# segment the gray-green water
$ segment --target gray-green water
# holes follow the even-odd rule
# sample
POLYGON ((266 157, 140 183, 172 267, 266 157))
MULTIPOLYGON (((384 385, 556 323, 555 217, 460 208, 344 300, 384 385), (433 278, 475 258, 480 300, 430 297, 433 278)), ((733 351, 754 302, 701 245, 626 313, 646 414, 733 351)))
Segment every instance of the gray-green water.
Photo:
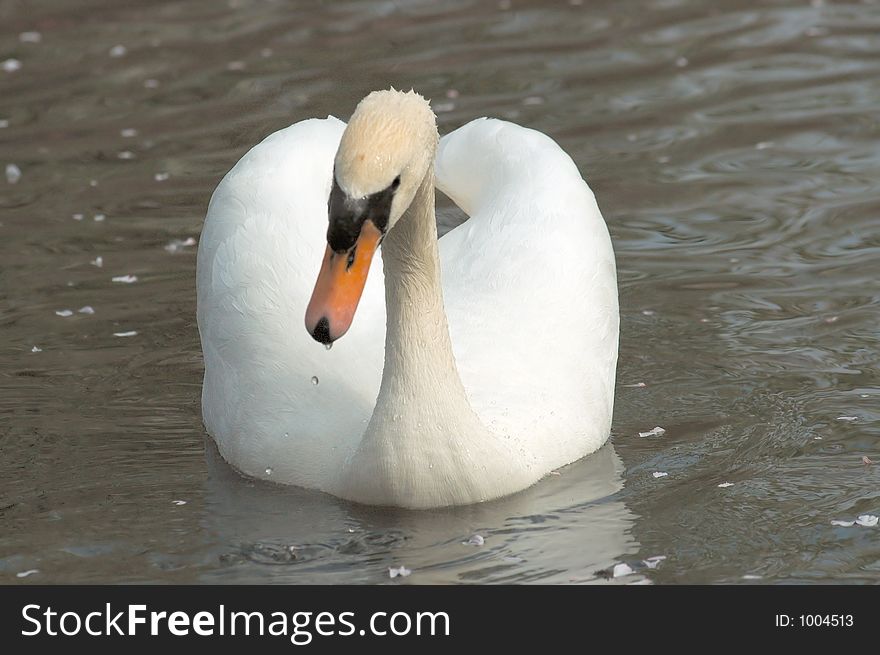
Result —
POLYGON ((865 465, 862 457, 880 460, 878 300, 880 292, 880 2, 619 1, 481 2, 80 1, 0 1, 0 171, 17 179, 0 184, 0 582, 386 582, 390 565, 414 570, 404 582, 601 582, 599 571, 624 561, 637 571, 614 582, 692 583, 880 581, 880 527, 833 527, 830 521, 880 513, 880 465, 865 465), (201 357, 195 318, 195 247, 208 197, 221 176, 262 136, 301 119, 331 113, 345 119, 363 94, 390 85, 415 88, 434 101, 442 134, 482 114, 507 118, 550 134, 571 154, 594 189, 610 228, 618 257, 622 326, 617 402, 611 445, 521 494, 481 506, 426 512, 396 512, 358 507, 315 493, 249 482, 230 471, 206 441, 200 420, 201 357), (486 538, 483 546, 461 544, 476 533, 486 538), (655 426, 666 428, 663 436, 638 437, 655 426), (640 563, 651 556, 666 556, 652 569, 640 563))

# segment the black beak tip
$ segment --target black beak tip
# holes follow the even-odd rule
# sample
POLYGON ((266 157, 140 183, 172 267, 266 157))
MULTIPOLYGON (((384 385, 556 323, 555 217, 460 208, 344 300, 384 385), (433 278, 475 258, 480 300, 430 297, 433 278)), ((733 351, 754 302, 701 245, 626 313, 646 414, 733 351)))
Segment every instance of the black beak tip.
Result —
POLYGON ((333 340, 330 335, 329 322, 326 317, 322 317, 316 325, 312 333, 312 337, 317 341, 326 345, 331 344, 333 340))

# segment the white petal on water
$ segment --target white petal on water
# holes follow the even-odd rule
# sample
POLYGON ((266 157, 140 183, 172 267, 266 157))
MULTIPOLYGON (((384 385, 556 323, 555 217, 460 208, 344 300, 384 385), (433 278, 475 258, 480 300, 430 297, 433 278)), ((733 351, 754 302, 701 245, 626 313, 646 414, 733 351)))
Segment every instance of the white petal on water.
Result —
POLYGON ((12 163, 6 165, 5 171, 6 179, 9 184, 14 184, 18 183, 21 178, 22 174, 20 168, 16 164, 12 163))
POLYGON ((230 71, 241 71, 246 69, 246 63, 242 61, 232 61, 227 64, 227 69, 230 71))
POLYGON ((131 160, 135 158, 135 154, 130 151, 126 150, 124 151, 120 151, 117 155, 118 158, 124 160, 131 160))
POLYGON ((873 515, 865 514, 857 517, 856 524, 866 527, 872 527, 877 526, 880 521, 880 517, 873 515))
POLYGON ((34 345, 31 350, 31 352, 35 353, 42 352, 42 349, 35 345, 34 345))
POLYGON ((867 456, 862 456, 862 463, 866 465, 871 465, 875 463, 876 462, 867 456))
POLYGON ((103 265, 103 260, 102 256, 97 256, 95 259, 90 262, 93 265, 97 267, 102 267, 103 265))
POLYGON ((664 561, 668 557, 663 555, 659 555, 653 556, 642 561, 647 567, 651 569, 655 569, 659 566, 660 562, 664 561))
POLYGON ((23 43, 38 43, 42 41, 42 36, 40 32, 34 31, 27 31, 19 34, 19 41, 23 43))
POLYGON ((173 500, 172 503, 177 506, 181 506, 187 504, 187 501, 183 500, 173 500))
POLYGON ((529 106, 533 106, 540 105, 544 104, 545 100, 542 96, 530 96, 523 99, 523 105, 529 106))
POLYGON ((679 56, 675 61, 675 65, 678 67, 685 67, 689 64, 689 60, 685 57, 683 56, 679 56))
POLYGON ((40 572, 38 569, 29 569, 31 570, 22 571, 17 573, 16 576, 18 578, 24 578, 40 572))
POLYGON ((144 81, 143 85, 145 88, 152 89, 158 88, 160 84, 158 80, 150 78, 144 81))
POLYGON ((126 332, 116 332, 112 334, 117 337, 130 337, 138 335, 137 331, 128 331, 126 332))
POLYGON ((855 525, 855 521, 836 520, 832 520, 830 524, 834 526, 847 527, 851 527, 855 525))
POLYGON ((666 430, 661 427, 657 426, 646 432, 639 432, 639 437, 643 438, 655 436, 660 436, 665 434, 666 430))
POLYGON ((84 220, 84 214, 80 213, 76 213, 72 215, 73 220, 80 221, 84 220))
POLYGON ((667 477, 669 473, 665 472, 661 472, 657 471, 652 473, 652 474, 654 478, 658 478, 667 477))
POLYGON ((433 110, 437 113, 441 113, 453 111, 456 106, 454 102, 439 102, 432 105, 433 110))
POLYGON ((858 416, 840 416, 835 419, 841 421, 845 421, 852 422, 858 420, 858 416))
POLYGON ((655 315, 656 312, 653 310, 646 310, 648 309, 644 310, 641 313, 646 316, 651 316, 655 315))
POLYGON ((68 317, 72 316, 74 312, 72 310, 68 309, 63 309, 65 310, 56 310, 55 313, 57 316, 64 317, 68 317))
POLYGON ((485 538, 478 534, 474 534, 466 542, 462 542, 464 545, 483 546, 485 542, 485 538))
POLYGON ((612 577, 615 578, 622 577, 634 573, 634 571, 628 564, 624 563, 617 563, 613 568, 612 573, 612 577))
POLYGON ((748 580, 755 580, 762 579, 762 576, 753 574, 744 574, 741 579, 748 580))
POLYGON ((724 482, 717 485, 720 488, 727 488, 733 486, 734 483, 728 482, 724 482))
POLYGON ((9 121, 6 119, 0 119, 0 129, 7 128, 9 125, 9 121))
POLYGON ((646 383, 642 382, 637 382, 639 383, 623 385, 624 387, 631 388, 643 388, 647 386, 646 383))
POLYGON ((108 53, 110 57, 118 58, 127 55, 127 48, 123 45, 119 44, 114 46, 110 49, 108 53))
POLYGON ((132 128, 124 128, 120 130, 120 135, 124 138, 131 138, 136 137, 138 133, 136 129, 132 128))
POLYGON ((393 579, 399 576, 401 577, 405 577, 409 576, 412 572, 411 570, 406 568, 405 566, 401 565, 399 568, 389 567, 388 571, 389 573, 389 577, 393 579))
POLYGON ((451 88, 446 91, 446 97, 450 99, 455 99, 459 97, 460 93, 457 89, 451 88))
POLYGON ((775 146, 774 142, 770 141, 765 141, 757 143, 754 147, 758 150, 761 150, 769 148, 775 146))
POLYGON ((169 243, 164 248, 167 252, 174 253, 179 251, 186 247, 194 246, 198 244, 195 239, 191 237, 186 238, 188 239, 182 240, 176 239, 169 243))
POLYGON ((102 213, 98 213, 93 216, 93 220, 96 222, 101 222, 105 221, 106 217, 106 215, 102 213))
POLYGON ((78 312, 79 313, 86 314, 90 315, 95 313, 95 312, 94 308, 88 305, 86 305, 77 310, 78 312))
POLYGON ((0 66, 5 72, 10 73, 15 72, 21 69, 21 63, 18 59, 11 58, 4 61, 0 66))
POLYGON ((123 276, 117 276, 112 278, 113 283, 114 282, 130 284, 138 281, 137 275, 125 275, 123 276))
POLYGON ((166 172, 160 172, 155 174, 154 175, 154 180, 157 182, 161 182, 166 181, 170 178, 170 174, 166 172))

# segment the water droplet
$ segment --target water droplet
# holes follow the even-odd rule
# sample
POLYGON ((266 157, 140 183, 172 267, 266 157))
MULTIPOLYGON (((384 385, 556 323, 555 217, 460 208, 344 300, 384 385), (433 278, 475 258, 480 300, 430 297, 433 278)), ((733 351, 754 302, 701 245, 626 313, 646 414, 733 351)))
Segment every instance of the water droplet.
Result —
POLYGON ((285 437, 283 438, 289 438, 289 436, 290 436, 288 432, 285 432, 283 436, 285 437))
POLYGON ((317 376, 312 376, 311 378, 311 382, 313 385, 317 385, 319 384, 319 380, 317 376))
POLYGON ((428 467, 429 469, 433 469, 434 467, 433 463, 429 463, 428 467))
POLYGON ((394 414, 392 418, 393 418, 393 421, 397 422, 400 418, 400 415, 398 414, 394 414))
POLYGON ((273 470, 271 467, 266 467, 265 472, 266 475, 268 476, 272 474, 273 470))
POLYGON ((325 349, 329 351, 332 347, 332 342, 325 344, 325 349))

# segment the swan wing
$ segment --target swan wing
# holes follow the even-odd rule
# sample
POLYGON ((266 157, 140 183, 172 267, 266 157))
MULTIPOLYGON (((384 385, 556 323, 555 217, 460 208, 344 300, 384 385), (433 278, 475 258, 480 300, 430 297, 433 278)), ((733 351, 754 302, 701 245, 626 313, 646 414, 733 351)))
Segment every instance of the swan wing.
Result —
POLYGON ((516 441, 531 464, 549 470, 596 450, 607 439, 612 415, 619 323, 615 261, 608 230, 593 195, 571 158, 550 138, 539 132, 496 119, 476 119, 441 139, 436 162, 437 186, 471 217, 439 240, 444 298, 457 366, 474 410, 494 434, 516 441))
POLYGON ((328 350, 309 336, 304 325, 304 316, 326 245, 327 203, 332 181, 333 159, 346 124, 332 117, 302 121, 272 134, 248 152, 222 180, 211 198, 199 246, 197 273, 198 321, 206 364, 202 399, 204 422, 227 460, 248 475, 309 487, 325 488, 361 435, 373 408, 382 372, 385 319, 381 254, 375 256, 358 311, 358 318, 345 338, 328 350))

